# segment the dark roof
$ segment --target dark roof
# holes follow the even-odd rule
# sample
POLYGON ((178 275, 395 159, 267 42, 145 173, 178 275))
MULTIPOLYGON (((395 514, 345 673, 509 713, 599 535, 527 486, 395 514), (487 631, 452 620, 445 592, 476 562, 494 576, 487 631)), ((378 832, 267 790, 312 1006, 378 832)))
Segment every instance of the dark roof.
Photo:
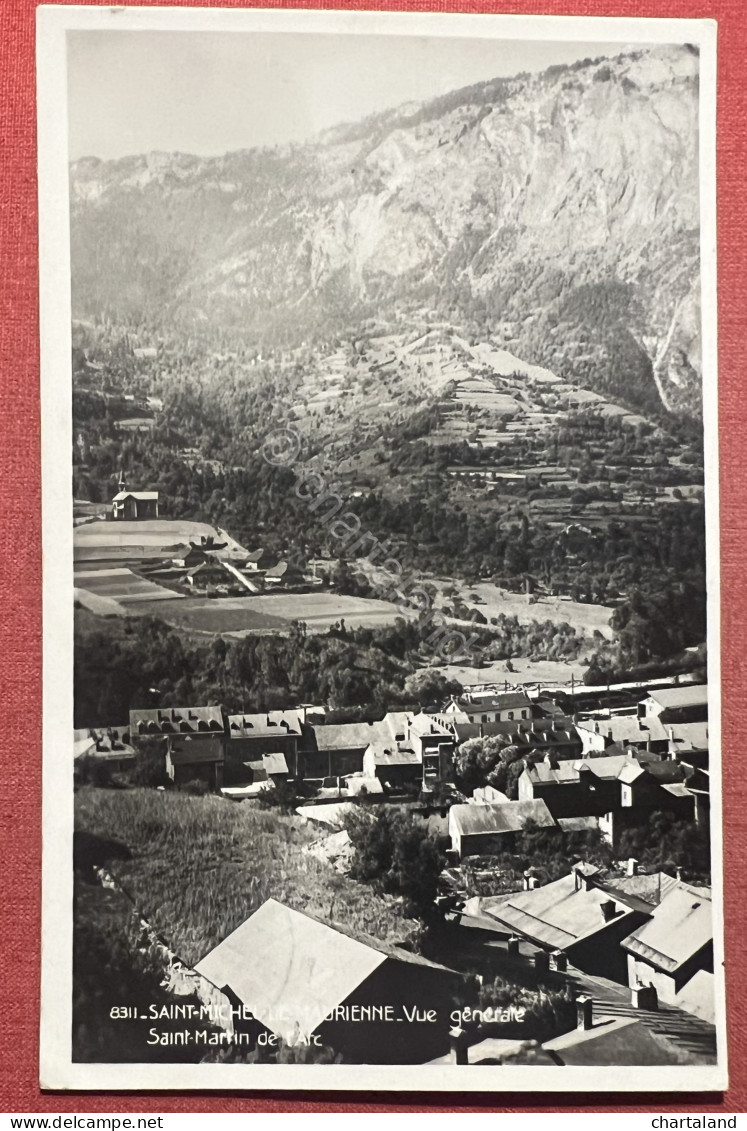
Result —
POLYGON ((634 1017, 602 1016, 596 1019, 589 1030, 574 1029, 543 1044, 542 1048, 558 1065, 593 1066, 599 1065, 634 1066, 675 1064, 679 1061, 673 1053, 668 1053, 643 1022, 634 1017))

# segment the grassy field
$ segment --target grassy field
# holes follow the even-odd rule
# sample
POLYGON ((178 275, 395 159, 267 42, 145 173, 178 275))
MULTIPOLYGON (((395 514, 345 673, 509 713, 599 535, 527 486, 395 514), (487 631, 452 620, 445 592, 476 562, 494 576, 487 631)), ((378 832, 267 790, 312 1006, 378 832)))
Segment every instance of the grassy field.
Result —
POLYGON ((506 684, 510 687, 529 685, 570 685, 572 676, 577 684, 582 682, 588 667, 579 661, 530 660, 525 657, 515 657, 510 660, 513 671, 508 671, 505 660, 496 661, 479 668, 467 667, 460 665, 445 665, 438 668, 448 679, 456 680, 464 686, 475 684, 506 684))
POLYGON ((86 570, 75 573, 75 581, 77 586, 96 596, 112 599, 123 604, 134 602, 148 602, 174 599, 180 597, 175 592, 146 579, 138 576, 128 569, 121 567, 99 570, 86 570))
POLYGON ((300 818, 279 815, 213 797, 195 797, 180 793, 140 789, 116 790, 85 788, 78 791, 75 800, 76 833, 92 863, 105 865, 130 894, 139 908, 189 965, 198 961, 271 896, 288 905, 388 941, 403 941, 414 936, 418 924, 404 917, 400 905, 391 897, 379 896, 302 850, 315 836, 300 818))
MULTIPOLYGON (((187 597, 167 605, 159 605, 156 615, 177 628, 203 633, 216 634, 260 633, 271 632, 279 634, 286 634, 290 623, 279 616, 270 615, 258 607, 255 600, 250 598, 213 598, 187 597)), ((128 614, 149 615, 155 611, 145 603, 129 602, 127 608, 128 614)))

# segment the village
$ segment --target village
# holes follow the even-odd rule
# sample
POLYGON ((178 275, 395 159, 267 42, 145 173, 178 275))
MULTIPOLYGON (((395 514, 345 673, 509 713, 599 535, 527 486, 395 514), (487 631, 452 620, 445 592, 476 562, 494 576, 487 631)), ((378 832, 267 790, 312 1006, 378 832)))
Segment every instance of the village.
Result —
MULTIPOLYGON (((133 706, 128 718, 74 733, 75 774, 80 788, 126 788, 130 770, 145 761, 157 770, 152 790, 214 797, 227 805, 264 809, 275 804, 314 831, 307 850, 338 874, 349 872, 352 854, 350 814, 400 810, 424 829, 443 855, 444 867, 433 908, 442 942, 437 960, 345 928, 344 921, 324 922, 270 897, 197 962, 187 963, 159 932, 175 1002, 195 994, 195 1024, 213 1023, 211 1042, 268 1050, 283 1044, 332 1047, 346 1062, 587 1064, 710 1063, 715 1059, 712 904, 708 876, 649 866, 622 851, 634 836, 642 845, 656 836, 649 823, 663 818, 708 838, 709 788, 707 685, 684 680, 653 680, 651 685, 569 689, 475 686, 426 709, 389 712, 363 722, 327 723, 325 704, 302 704, 282 710, 225 714, 219 705, 133 706), (550 1039, 537 1041, 520 1011, 464 1004, 464 984, 476 973, 480 982, 497 974, 509 981, 571 996, 574 1021, 550 1039), (506 864, 526 836, 541 836, 566 863, 561 875, 549 878, 545 855, 519 873, 506 864), (610 850, 608 867, 584 860, 584 837, 598 837, 610 850)), ((176 1030, 196 1057, 209 1037, 193 1026, 176 1030)), ((175 1044, 173 1028, 150 1028, 149 1043, 175 1044)), ((107 869, 98 868, 102 882, 118 886, 107 869)))

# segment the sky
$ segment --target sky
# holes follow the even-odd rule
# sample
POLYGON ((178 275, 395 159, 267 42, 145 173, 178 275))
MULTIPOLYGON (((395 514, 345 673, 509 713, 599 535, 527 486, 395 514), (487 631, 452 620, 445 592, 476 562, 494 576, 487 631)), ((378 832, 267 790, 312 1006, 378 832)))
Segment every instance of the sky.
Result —
POLYGON ((472 83, 590 57, 619 54, 626 45, 413 36, 289 33, 161 31, 68 31, 69 150, 71 161, 87 155, 108 159, 155 150, 184 152, 203 156, 306 139, 331 126, 411 101, 422 101, 472 83))

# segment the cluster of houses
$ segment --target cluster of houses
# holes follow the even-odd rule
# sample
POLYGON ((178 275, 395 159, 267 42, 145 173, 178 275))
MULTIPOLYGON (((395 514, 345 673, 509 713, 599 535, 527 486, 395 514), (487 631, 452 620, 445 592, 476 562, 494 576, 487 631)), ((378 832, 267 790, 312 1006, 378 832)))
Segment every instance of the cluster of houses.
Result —
POLYGON ((475 695, 447 702, 440 711, 390 711, 380 720, 329 724, 323 707, 304 705, 294 709, 225 715, 218 706, 133 709, 127 725, 75 732, 76 756, 123 765, 137 756, 138 745, 159 739, 168 778, 177 786, 199 780, 208 788, 235 800, 250 799, 286 781, 303 782, 315 805, 370 795, 393 799, 415 795, 441 809, 449 792, 448 823, 442 828, 455 859, 509 850, 526 823, 564 833, 598 829, 613 847, 625 830, 645 822, 657 810, 707 826, 709 805, 707 686, 685 684, 650 692, 616 711, 565 714, 552 697, 531 697, 525 690, 475 695), (468 797, 454 797, 454 763, 456 751, 470 739, 491 739, 519 765, 518 786, 513 799, 487 782, 468 797))
POLYGON ((270 898, 198 962, 190 972, 191 986, 229 1042, 266 1045, 319 1045, 342 1051, 348 1063, 491 1063, 635 1065, 709 1062, 716 1058, 713 1018, 713 935, 710 891, 662 874, 639 876, 632 860, 627 874, 605 882, 596 868, 580 863, 555 882, 500 897, 473 899, 461 917, 489 947, 493 968, 509 978, 523 968, 523 979, 572 989, 576 1007, 576 1025, 540 1044, 523 1025, 525 1009, 458 1007, 469 999, 463 972, 340 925, 325 922, 270 898))
MULTIPOLYGON (((715 1057, 711 890, 662 871, 644 875, 632 858, 613 876, 586 862, 570 863, 566 875, 544 884, 530 867, 519 890, 449 902, 448 918, 469 942, 454 969, 269 899, 191 969, 192 987, 232 1042, 330 1045, 350 1062, 397 1063, 667 1064, 707 1062, 715 1057), (463 1024, 453 1003, 463 1001, 466 967, 500 975, 571 988, 577 1008, 577 1026, 540 1044, 516 1024, 463 1024), (390 1023, 411 1015, 408 1025, 390 1023)), ((708 820, 708 739, 706 686, 686 684, 628 692, 612 708, 581 700, 570 714, 564 696, 522 691, 472 691, 431 711, 395 711, 370 722, 328 723, 322 706, 226 715, 216 706, 133 709, 126 725, 75 732, 75 758, 123 768, 153 742, 174 785, 198 781, 228 799, 251 799, 288 781, 304 782, 312 796, 297 811, 320 827, 341 830, 336 811, 366 801, 417 806, 456 865, 465 858, 475 864, 511 848, 529 822, 558 834, 598 829, 614 847, 623 831, 658 810, 696 821, 708 820), (495 738, 521 767, 512 799, 489 783, 450 805, 455 756, 464 741, 495 738)), ((322 840, 346 837, 340 830, 322 840)))

